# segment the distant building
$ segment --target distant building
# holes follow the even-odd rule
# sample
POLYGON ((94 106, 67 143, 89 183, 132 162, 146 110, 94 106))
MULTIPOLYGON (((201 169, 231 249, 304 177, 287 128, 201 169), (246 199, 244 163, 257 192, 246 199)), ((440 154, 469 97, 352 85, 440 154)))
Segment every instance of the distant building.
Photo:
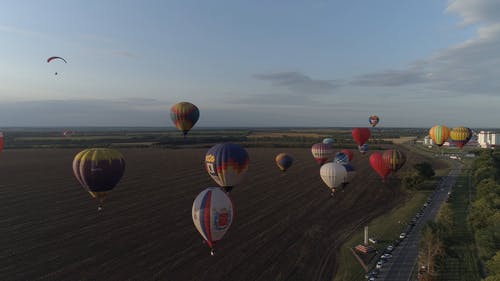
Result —
POLYGON ((432 139, 428 134, 424 139, 424 143, 423 144, 425 145, 432 146, 434 143, 432 139))
POLYGON ((478 143, 481 148, 494 148, 497 146, 496 145, 500 144, 500 134, 494 132, 488 131, 480 131, 478 135, 478 143))

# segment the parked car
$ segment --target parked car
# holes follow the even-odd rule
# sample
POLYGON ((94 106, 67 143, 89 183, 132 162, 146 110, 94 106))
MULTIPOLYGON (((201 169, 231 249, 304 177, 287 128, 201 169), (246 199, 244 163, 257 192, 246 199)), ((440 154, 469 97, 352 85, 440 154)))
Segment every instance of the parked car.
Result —
POLYGON ((387 254, 383 254, 381 257, 381 259, 386 260, 392 258, 392 255, 388 253, 387 254))
POLYGON ((404 232, 400 234, 399 238, 401 239, 405 239, 406 235, 406 233, 404 232))
POLYGON ((381 269, 383 264, 383 261, 381 260, 379 260, 376 265, 377 270, 378 269, 381 269))
POLYGON ((394 250, 394 246, 392 245, 388 245, 390 246, 387 246, 386 250, 390 252, 392 252, 394 250))

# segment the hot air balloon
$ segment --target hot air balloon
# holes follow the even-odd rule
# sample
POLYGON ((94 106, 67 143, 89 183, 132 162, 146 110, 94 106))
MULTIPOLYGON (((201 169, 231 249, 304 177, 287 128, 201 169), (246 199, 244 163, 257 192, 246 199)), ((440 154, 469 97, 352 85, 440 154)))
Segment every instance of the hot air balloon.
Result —
MULTIPOLYGON (((56 56, 51 56, 53 57, 49 57, 47 60, 47 63, 49 63, 53 61, 63 61, 64 63, 68 63, 67 62, 64 58, 56 56)), ((58 75, 57 71, 56 73, 55 71, 55 75, 58 75)))
POLYGON ((70 136, 74 134, 74 132, 70 130, 66 130, 63 132, 63 136, 70 136))
POLYGON ((238 144, 228 143, 222 143, 214 146, 208 150, 205 156, 205 163, 206 169, 209 174, 219 186, 229 193, 235 185, 239 184, 241 181, 248 168, 249 160, 248 154, 246 150, 238 144))
POLYGON ((2 132, 0 132, 0 154, 3 150, 4 144, 4 137, 2 132))
POLYGON ((450 135, 453 144, 454 144, 461 149, 470 140, 472 136, 472 130, 468 128, 464 127, 456 127, 451 130, 450 135))
POLYGON ((341 152, 345 154, 349 157, 349 161, 352 161, 354 157, 354 153, 351 150, 347 149, 343 149, 339 152, 341 152))
POLYGON ((280 170, 284 172, 291 166, 293 162, 293 158, 288 154, 284 153, 281 153, 277 155, 275 159, 276 164, 279 168, 280 170))
POLYGON ((182 131, 183 135, 185 136, 191 128, 195 125, 199 118, 200 113, 198 108, 194 104, 187 102, 181 102, 172 106, 170 114, 171 119, 177 128, 182 131))
POLYGON ((347 178, 346 176, 345 184, 347 184, 351 182, 354 178, 356 174, 356 170, 355 169, 351 164, 347 163, 348 164, 341 164, 345 167, 347 174, 347 178))
POLYGON ((324 138, 322 142, 325 144, 332 144, 334 143, 334 139, 332 138, 324 138))
POLYGON ((382 182, 385 182, 386 177, 390 174, 391 170, 388 168, 383 159, 382 154, 378 152, 373 152, 370 156, 369 160, 372 167, 380 176, 382 178, 382 182))
POLYGON ((346 182, 347 172, 345 167, 341 164, 330 162, 321 166, 320 171, 320 175, 322 179, 331 191, 331 195, 333 196, 336 189, 346 182))
POLYGON ((331 144, 317 143, 312 146, 311 151, 313 156, 317 162, 318 164, 322 165, 328 161, 329 157, 333 156, 333 150, 331 144))
POLYGON ((361 154, 365 154, 368 150, 369 149, 368 144, 362 144, 364 145, 358 146, 358 149, 361 154))
POLYGON ((345 154, 342 152, 337 152, 334 157, 334 158, 333 162, 336 163, 343 164, 347 164, 349 161, 349 157, 345 154))
POLYGON ((369 124, 373 127, 374 127, 379 123, 380 119, 377 115, 371 115, 369 118, 369 124))
POLYGON ((437 146, 441 146, 448 140, 450 133, 450 132, 449 128, 443 125, 436 125, 429 130, 429 134, 432 139, 437 146))
POLYGON ((231 200, 220 188, 214 187, 210 187, 198 194, 193 203, 192 210, 192 218, 195 226, 198 231, 211 249, 211 255, 215 255, 215 245, 217 241, 221 240, 231 225, 233 220, 233 205, 231 200))
POLYGON ((355 141, 358 145, 359 146, 361 146, 367 142, 371 135, 370 129, 366 128, 354 128, 352 131, 352 136, 355 141))
POLYGON ((122 154, 114 149, 100 148, 92 148, 90 149, 86 149, 78 153, 73 160, 73 170, 77 179, 84 188, 89 192, 92 197, 97 198, 100 202, 98 210, 102 210, 102 205, 109 191, 111 191, 118 183, 124 174, 125 166, 125 162, 122 154))
POLYGON ((392 172, 396 172, 404 165, 406 161, 406 157, 404 153, 396 149, 390 149, 392 150, 387 150, 383 153, 382 157, 385 164, 387 168, 391 170, 392 172))

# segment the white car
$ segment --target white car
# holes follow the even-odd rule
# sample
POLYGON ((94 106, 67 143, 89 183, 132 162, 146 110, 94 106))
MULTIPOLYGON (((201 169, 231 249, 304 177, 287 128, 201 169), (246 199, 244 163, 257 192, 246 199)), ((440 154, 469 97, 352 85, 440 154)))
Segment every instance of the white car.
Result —
POLYGON ((399 237, 400 239, 404 239, 406 237, 406 233, 402 232, 404 233, 401 233, 399 237))
POLYGON ((377 262, 376 267, 377 269, 381 269, 383 264, 383 263, 381 260, 377 262))
POLYGON ((391 245, 389 245, 386 249, 387 251, 392 252, 394 249, 395 248, 391 245))

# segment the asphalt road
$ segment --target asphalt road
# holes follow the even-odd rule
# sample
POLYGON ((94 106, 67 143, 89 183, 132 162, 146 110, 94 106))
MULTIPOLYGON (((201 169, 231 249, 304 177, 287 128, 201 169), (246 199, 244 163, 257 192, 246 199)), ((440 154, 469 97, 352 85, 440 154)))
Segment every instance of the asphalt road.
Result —
POLYGON ((416 224, 411 231, 406 237, 395 249, 392 254, 393 256, 389 261, 383 264, 379 274, 377 280, 394 281, 407 281, 411 279, 412 271, 417 261, 418 251, 418 247, 421 235, 421 231, 426 222, 430 220, 434 220, 441 205, 445 201, 455 182, 457 177, 460 173, 462 166, 460 162, 455 162, 453 167, 448 176, 442 178, 431 197, 432 199, 431 203, 424 211, 422 216, 417 220, 416 224))

